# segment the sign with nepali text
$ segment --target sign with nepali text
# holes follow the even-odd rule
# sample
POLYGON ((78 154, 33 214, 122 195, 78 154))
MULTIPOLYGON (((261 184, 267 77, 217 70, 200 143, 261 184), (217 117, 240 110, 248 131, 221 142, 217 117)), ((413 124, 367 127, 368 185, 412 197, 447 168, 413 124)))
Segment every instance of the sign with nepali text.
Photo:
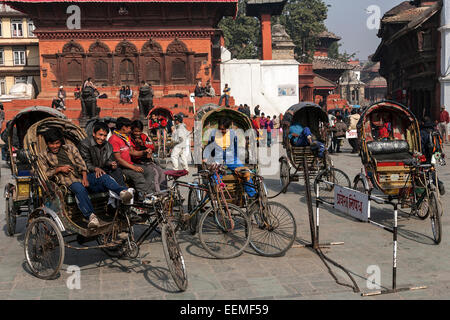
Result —
POLYGON ((367 222, 368 220, 368 195, 365 194, 352 189, 346 188, 335 184, 334 191, 334 208, 355 218, 359 220, 367 222))

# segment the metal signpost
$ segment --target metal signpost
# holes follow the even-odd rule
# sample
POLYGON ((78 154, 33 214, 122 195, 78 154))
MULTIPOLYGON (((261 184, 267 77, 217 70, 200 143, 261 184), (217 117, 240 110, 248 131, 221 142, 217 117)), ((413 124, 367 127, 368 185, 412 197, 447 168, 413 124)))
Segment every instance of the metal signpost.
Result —
MULTIPOLYGON (((393 246, 392 289, 373 291, 375 292, 362 293, 362 296, 371 296, 406 291, 423 289, 427 288, 426 286, 410 287, 397 288, 396 277, 397 277, 398 225, 398 204, 372 195, 359 192, 355 190, 343 187, 327 181, 320 181, 334 188, 334 202, 333 207, 338 210, 364 222, 368 222, 389 232, 393 233, 393 246), (381 204, 388 204, 393 206, 394 210, 394 224, 393 228, 373 221, 370 216, 371 201, 381 204)), ((316 236, 318 242, 319 232, 319 224, 320 204, 328 204, 320 198, 318 187, 317 186, 316 195, 316 219, 317 223, 316 228, 316 236)))

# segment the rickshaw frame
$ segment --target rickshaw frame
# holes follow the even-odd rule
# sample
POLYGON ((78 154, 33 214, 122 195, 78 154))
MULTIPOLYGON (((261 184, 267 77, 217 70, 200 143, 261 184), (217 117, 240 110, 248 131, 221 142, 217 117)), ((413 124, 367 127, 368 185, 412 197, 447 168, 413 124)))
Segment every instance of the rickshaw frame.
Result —
POLYGON ((6 129, 8 132, 8 150, 10 161, 11 176, 15 181, 15 183, 8 183, 5 187, 4 191, 5 205, 5 213, 7 228, 7 235, 12 237, 15 233, 16 225, 16 218, 22 216, 22 213, 30 214, 34 209, 40 205, 39 197, 41 193, 40 188, 32 181, 35 179, 29 170, 19 170, 18 162, 28 162, 23 152, 24 145, 23 141, 28 128, 35 123, 46 118, 53 118, 66 119, 65 115, 55 109, 43 106, 33 106, 20 111, 9 123, 6 129), (18 137, 19 143, 18 150, 13 150, 14 130, 15 125, 17 129, 16 133, 18 137), (19 161, 18 156, 23 159, 19 161))

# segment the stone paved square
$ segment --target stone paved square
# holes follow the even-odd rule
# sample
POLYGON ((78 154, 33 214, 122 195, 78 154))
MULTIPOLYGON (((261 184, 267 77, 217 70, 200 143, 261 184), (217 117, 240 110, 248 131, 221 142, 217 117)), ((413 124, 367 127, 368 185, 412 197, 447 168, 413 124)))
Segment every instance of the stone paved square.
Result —
MULTIPOLYGON (((423 221, 399 212, 398 285, 428 286, 428 289, 381 296, 363 297, 349 288, 336 283, 321 260, 310 248, 304 247, 310 240, 308 216, 303 181, 292 183, 287 192, 274 199, 289 207, 294 214, 297 224, 297 240, 292 248, 282 257, 270 258, 260 256, 249 247, 240 257, 227 260, 218 260, 211 257, 202 249, 197 237, 186 234, 179 234, 181 247, 186 261, 189 283, 187 292, 179 293, 169 273, 163 253, 160 237, 156 236, 141 246, 142 265, 136 260, 110 258, 99 250, 79 251, 67 248, 64 264, 57 279, 44 281, 34 277, 26 270, 23 249, 23 240, 25 228, 25 217, 18 218, 17 234, 13 237, 6 237, 4 225, 4 201, 0 205, 0 217, 2 228, 0 235, 0 299, 40 299, 44 300, 63 299, 108 299, 191 300, 282 299, 286 300, 309 299, 363 300, 382 299, 450 299, 450 259, 448 253, 450 238, 448 234, 450 219, 448 209, 450 202, 448 194, 441 198, 445 209, 443 217, 443 239, 441 245, 435 245, 432 240, 430 219, 423 221), (69 290, 66 285, 69 275, 66 270, 70 264, 78 264, 81 269, 81 289, 69 290)), ((363 292, 371 291, 366 286, 368 265, 376 265, 381 269, 381 289, 390 289, 392 278, 392 234, 367 223, 363 223, 335 211, 331 208, 322 208, 320 212, 320 239, 322 243, 341 242, 345 244, 324 248, 323 253, 349 270, 363 292)), ((343 153, 332 156, 335 166, 344 170, 352 180, 362 167, 359 157, 349 153, 349 146, 345 145, 343 153)), ((386 206, 374 205, 372 216, 377 221, 392 225, 393 210, 386 206)), ((274 194, 280 187, 277 175, 266 177, 269 193, 274 194)), ((450 166, 439 167, 439 175, 450 191, 450 166)), ((10 171, 2 161, 1 189, 10 179, 10 171)), ((334 272, 342 282, 351 284, 344 272, 332 266, 334 272)))

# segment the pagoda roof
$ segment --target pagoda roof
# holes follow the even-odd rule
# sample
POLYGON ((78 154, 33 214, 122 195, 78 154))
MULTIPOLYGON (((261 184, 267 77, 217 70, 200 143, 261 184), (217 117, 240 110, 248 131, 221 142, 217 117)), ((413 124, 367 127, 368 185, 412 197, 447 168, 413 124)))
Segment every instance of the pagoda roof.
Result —
POLYGON ((378 76, 368 81, 366 85, 367 88, 385 88, 387 87, 387 83, 386 79, 380 76, 378 76))
POLYGON ((287 0, 248 0, 246 4, 246 15, 249 16, 258 17, 262 14, 281 15, 287 0))
POLYGON ((313 62, 313 69, 316 70, 320 69, 323 70, 330 70, 334 69, 341 70, 349 70, 353 69, 353 66, 339 60, 321 56, 315 56, 313 62))
POLYGON ((336 40, 338 41, 342 39, 342 38, 338 36, 331 32, 327 31, 323 31, 317 35, 318 38, 325 39, 331 39, 336 40))
POLYGON ((317 74, 313 74, 315 75, 314 82, 314 88, 319 89, 335 89, 337 86, 337 84, 324 77, 317 74))

